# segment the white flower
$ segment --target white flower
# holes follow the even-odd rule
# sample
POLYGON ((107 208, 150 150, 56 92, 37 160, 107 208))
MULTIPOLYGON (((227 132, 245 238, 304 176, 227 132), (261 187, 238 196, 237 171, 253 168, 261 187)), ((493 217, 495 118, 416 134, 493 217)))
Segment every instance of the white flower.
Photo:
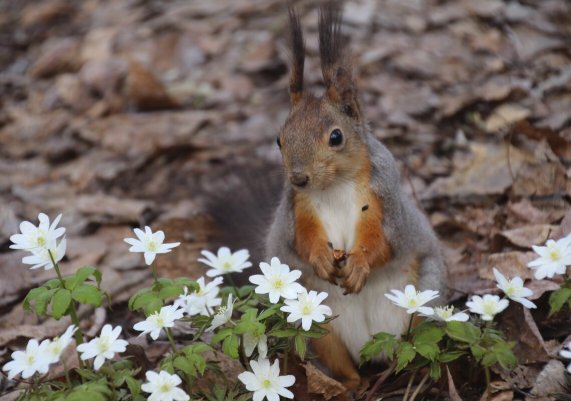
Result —
MULTIPOLYGON (((560 351, 560 356, 567 359, 571 359, 571 342, 570 342, 561 350, 560 351)), ((567 370, 570 374, 571 372, 571 362, 567 367, 567 370)))
POLYGON ((220 306, 217 311, 213 318, 211 325, 206 331, 212 331, 218 327, 222 326, 230 320, 233 312, 234 301, 232 301, 233 296, 230 293, 227 300, 226 306, 220 306))
POLYGON ((207 271, 206 276, 213 277, 223 274, 235 272, 241 272, 246 268, 253 266, 248 260, 250 256, 248 250, 244 249, 231 253, 230 249, 226 247, 221 247, 215 256, 212 252, 205 250, 201 251, 201 254, 207 258, 200 258, 197 260, 213 268, 207 271))
POLYGON ((292 375, 280 376, 279 362, 276 359, 271 366, 268 359, 263 358, 259 358, 258 361, 249 361, 253 372, 244 372, 238 375, 238 379, 243 383, 248 391, 253 391, 253 401, 261 401, 265 398, 269 401, 279 401, 280 396, 287 398, 293 399, 293 393, 285 388, 292 386, 295 382, 295 377, 292 375))
POLYGON ((51 340, 46 340, 42 341, 41 346, 44 346, 47 354, 50 358, 50 363, 55 363, 59 361, 62 353, 67 347, 71 342, 74 334, 77 330, 77 327, 74 325, 70 325, 67 329, 64 334, 51 340))
POLYGON ((11 354, 12 360, 3 366, 2 370, 8 371, 8 379, 12 379, 21 372, 21 378, 26 379, 32 376, 37 372, 41 374, 45 374, 49 371, 50 357, 46 352, 44 347, 40 346, 37 340, 33 339, 28 342, 25 351, 16 351, 11 354))
POLYGON ((43 213, 39 213, 38 218, 40 223, 37 227, 27 220, 20 223, 20 228, 21 234, 15 234, 10 237, 10 240, 14 243, 9 247, 12 249, 21 249, 29 251, 37 251, 41 249, 47 249, 47 247, 53 247, 56 240, 65 233, 65 227, 56 228, 62 216, 60 213, 50 225, 49 217, 43 213))
POLYGON ((190 398, 183 390, 178 387, 182 382, 179 376, 175 374, 170 374, 165 371, 161 371, 158 373, 151 371, 146 371, 146 377, 148 381, 141 386, 141 390, 152 395, 148 396, 148 401, 188 401, 190 398))
POLYGON ((325 316, 331 316, 332 314, 331 308, 320 303, 329 295, 325 292, 320 292, 319 294, 315 291, 305 291, 297 295, 299 296, 296 300, 287 300, 283 301, 287 304, 279 309, 288 313, 287 322, 294 322, 301 319, 302 321, 302 327, 305 331, 309 331, 313 321, 318 322, 322 322, 325 320, 325 316))
POLYGON ((566 270, 566 266, 571 265, 571 234, 557 241, 552 240, 548 240, 545 246, 532 246, 533 249, 540 257, 528 263, 528 267, 535 270, 534 275, 536 279, 552 278, 557 274, 565 274, 566 270))
POLYGON ((155 340, 159 337, 160 331, 164 328, 168 328, 173 327, 175 321, 182 318, 184 313, 183 309, 179 308, 179 305, 168 305, 162 307, 159 311, 152 314, 146 318, 147 319, 134 325, 133 328, 138 331, 143 331, 140 335, 144 335, 150 333, 151 338, 155 340))
POLYGON ((81 353, 81 359, 84 360, 95 358, 94 363, 94 369, 97 371, 102 366, 106 359, 112 359, 116 353, 125 352, 128 342, 118 338, 122 330, 121 325, 114 328, 109 324, 105 324, 102 329, 99 337, 94 338, 87 343, 80 344, 77 348, 77 351, 81 353))
POLYGON ((493 272, 495 276, 497 283, 497 287, 505 293, 507 297, 516 302, 521 303, 524 307, 529 308, 536 308, 535 304, 526 298, 533 295, 533 291, 528 288, 524 287, 523 279, 518 276, 514 277, 513 279, 509 280, 500 272, 495 268, 493 268, 493 272))
POLYGON ((494 316, 507 308, 509 304, 509 301, 505 299, 500 299, 500 296, 487 294, 482 297, 476 295, 472 296, 471 300, 466 303, 466 305, 472 313, 480 314, 483 320, 489 321, 493 320, 494 316))
POLYGON ((205 284, 205 280, 204 277, 200 277, 197 281, 200 288, 197 292, 188 293, 188 290, 185 286, 184 293, 174 302, 183 308, 184 312, 192 316, 199 314, 201 315, 208 316, 212 315, 214 308, 221 305, 221 299, 218 295, 219 291, 219 286, 223 281, 222 277, 215 278, 212 282, 205 284))
POLYGON ((422 306, 439 296, 438 291, 431 290, 417 291, 413 285, 409 284, 405 288, 404 292, 394 289, 390 290, 393 294, 388 293, 384 295, 397 306, 407 309, 407 313, 410 314, 417 312, 429 316, 433 314, 433 309, 430 307, 422 306))
POLYGON ((258 349, 259 358, 266 358, 268 349, 267 342, 267 336, 264 334, 260 336, 256 336, 249 332, 245 332, 243 336, 243 341, 245 353, 248 358, 253 354, 254 349, 257 347, 258 349))
POLYGON ((170 252, 172 248, 179 246, 181 242, 171 243, 163 243, 165 236, 163 231, 158 231, 154 234, 150 227, 146 226, 144 232, 135 227, 134 232, 138 239, 132 238, 125 238, 124 241, 132 246, 129 249, 130 252, 143 252, 144 254, 145 263, 148 265, 152 264, 157 254, 162 254, 170 252))
POLYGON ((429 315, 423 315, 431 318, 435 320, 447 322, 453 321, 457 321, 466 322, 469 318, 468 314, 462 312, 454 313, 454 306, 446 306, 442 307, 433 307, 433 314, 429 315))
POLYGON ((32 265, 29 269, 37 269, 42 267, 46 270, 49 270, 53 268, 53 262, 58 263, 62 260, 65 255, 67 242, 64 237, 56 247, 55 241, 50 244, 48 248, 43 248, 33 251, 32 255, 27 256, 22 259, 22 263, 32 265))
POLYGON ((301 271, 297 270, 290 271, 289 266, 281 263, 277 257, 273 257, 270 264, 262 262, 259 265, 264 275, 253 275, 249 277, 249 281, 257 286, 254 291, 258 294, 269 294, 270 303, 277 303, 280 297, 287 299, 295 299, 298 293, 304 292, 304 287, 295 281, 301 276, 301 271))

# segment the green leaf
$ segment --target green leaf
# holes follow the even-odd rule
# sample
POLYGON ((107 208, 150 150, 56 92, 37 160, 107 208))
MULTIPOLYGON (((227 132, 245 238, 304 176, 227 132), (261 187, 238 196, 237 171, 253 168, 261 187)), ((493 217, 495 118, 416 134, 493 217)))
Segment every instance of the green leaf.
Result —
POLYGON ((161 289, 158 295, 158 296, 161 300, 165 300, 165 299, 177 297, 181 294, 183 293, 183 288, 179 286, 173 285, 171 286, 166 286, 161 289))
POLYGON ((106 397, 102 394, 96 391, 90 390, 77 390, 70 394, 66 397, 66 401, 83 401, 87 400, 92 401, 106 401, 106 397))
POLYGON ((398 372, 405 368, 414 358, 416 356, 416 352, 413 347, 413 345, 407 342, 401 342, 398 347, 396 351, 397 362, 397 366, 396 371, 398 372))
POLYGON ((233 334, 233 329, 231 328, 224 328, 216 333, 212 338, 211 343, 213 345, 215 345, 224 340, 228 337, 233 334))
POLYGON ((301 336, 302 335, 299 335, 295 336, 295 349, 302 361, 305 359, 307 348, 306 344, 305 337, 301 336))
POLYGON ((329 333, 325 328, 321 327, 320 327, 318 323, 313 323, 309 331, 303 331, 299 332, 305 337, 315 338, 319 338, 324 336, 329 333))
POLYGON ((447 323, 445 331, 448 336, 453 339, 458 341, 463 342, 470 344, 474 343, 480 339, 481 333, 480 329, 472 323, 466 322, 453 321, 447 323))
POLYGON ((511 369, 517 366, 518 361, 517 358, 512 351, 514 344, 503 341, 503 342, 499 343, 494 346, 492 350, 498 363, 505 369, 511 369))
POLYGON ((88 304, 93 306, 98 307, 102 304, 102 294, 100 289, 93 285, 89 284, 81 284, 73 290, 72 295, 73 299, 83 304, 88 304))
POLYGON ((264 334, 265 330, 265 325, 261 323, 257 322, 241 321, 235 326, 234 331, 237 334, 251 333, 257 336, 264 334))
POLYGON ((434 326, 422 326, 424 328, 415 333, 414 338, 414 344, 417 346, 421 344, 436 344, 444 337, 445 333, 444 329, 440 327, 434 326))
POLYGON ((192 345, 187 346, 182 349, 182 351, 188 355, 193 354, 200 354, 206 352, 212 351, 212 347, 205 343, 199 342, 192 345))
POLYGON ((279 305, 275 305, 261 312, 259 316, 258 315, 258 320, 262 321, 270 317, 279 312, 280 305, 278 304, 279 305))
POLYGON ((49 280, 42 285, 42 287, 46 287, 44 288, 49 289, 61 288, 61 282, 59 278, 56 278, 49 280))
POLYGON ((163 306, 164 305, 162 300, 156 297, 152 299, 143 307, 145 314, 147 317, 159 311, 163 306))
POLYGON ((230 336, 225 338, 222 345, 222 351, 228 356, 233 359, 238 359, 239 353, 238 354, 239 342, 239 337, 236 335, 232 335, 230 336))
POLYGON ((560 311, 567 302, 571 302, 571 288, 562 287, 552 293, 549 298, 550 310, 549 316, 550 316, 560 311))
POLYGON ((140 394, 141 390, 141 382, 131 376, 129 376, 125 379, 130 392, 133 398, 137 397, 140 394))
POLYGON ((158 282, 161 287, 165 287, 170 286, 174 284, 174 282, 172 279, 166 278, 158 278, 158 282))
POLYGON ((486 349, 479 345, 480 344, 475 344, 470 347, 471 352, 477 361, 483 360, 482 359, 486 353, 486 349))
POLYGON ((436 362, 432 362, 430 366, 430 376, 432 379, 436 381, 436 380, 440 379, 441 375, 441 368, 440 363, 436 362))
POLYGON ((179 356, 175 358, 174 362, 174 366, 188 375, 196 376, 197 372, 195 367, 186 357, 182 356, 179 356))
POLYGON ((148 293, 152 293, 152 289, 148 288, 143 288, 135 292, 130 298, 128 302, 128 308, 133 311, 139 309, 134 307, 134 304, 140 296, 141 296, 148 293))
POLYGON ((150 291, 139 294, 139 295, 131 297, 129 308, 133 311, 136 311, 145 308, 149 303, 154 302, 158 299, 157 293, 150 291))
POLYGON ((52 299, 51 305, 51 309, 52 315, 54 319, 59 320, 65 313, 70 305, 72 297, 70 291, 66 289, 58 289, 54 295, 52 299))
POLYGON ((88 278, 92 275, 93 275, 96 270, 94 267, 85 266, 87 267, 82 267, 76 271, 74 275, 70 277, 71 279, 68 286, 65 286, 69 289, 72 290, 78 286, 78 285, 83 284, 86 280, 88 278))
POLYGON ((203 375, 206 369, 207 363, 206 364, 206 359, 200 355, 196 354, 192 354, 194 355, 189 356, 189 358, 192 363, 196 368, 200 374, 201 375, 203 375))
POLYGON ((296 336, 299 330, 292 328, 284 328, 286 329, 273 330, 268 333, 268 335, 273 336, 279 338, 291 337, 296 336))
POLYGON ((395 351, 397 347, 398 342, 395 336, 391 334, 387 333, 378 333, 370 340, 363 347, 360 352, 360 357, 362 362, 365 362, 374 358, 382 353, 384 353, 389 360, 393 359, 395 351))
POLYGON ((50 302, 54 295, 58 290, 59 289, 51 289, 41 294, 36 298, 35 303, 35 309, 36 313, 40 316, 42 316, 46 315, 47 307, 48 303, 50 302))
POLYGON ((187 287, 189 293, 196 292, 200 289, 200 287, 197 282, 185 277, 180 277, 182 278, 177 278, 174 280, 174 284, 175 284, 182 287, 187 287))
POLYGON ((439 361, 443 363, 448 363, 457 359, 466 353, 463 351, 450 351, 448 352, 444 352, 439 355, 438 360, 439 361))
POLYGON ((435 361, 440 351, 438 346, 434 344, 422 343, 415 346, 416 351, 421 355, 427 359, 431 361, 435 361))
POLYGON ((30 305, 30 301, 34 301, 43 294, 47 292, 47 288, 43 287, 39 287, 31 289, 26 296, 23 303, 23 306, 25 310, 29 310, 31 308, 30 305))
POLYGON ((238 294, 239 298, 243 299, 247 297, 248 295, 254 291, 255 287, 256 286, 250 285, 246 285, 241 287, 238 289, 238 294))

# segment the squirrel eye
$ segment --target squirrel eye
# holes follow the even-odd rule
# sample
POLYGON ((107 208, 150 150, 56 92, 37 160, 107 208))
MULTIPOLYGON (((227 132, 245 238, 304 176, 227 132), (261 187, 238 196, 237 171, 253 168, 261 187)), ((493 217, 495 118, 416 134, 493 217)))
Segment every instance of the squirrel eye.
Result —
POLYGON ((335 129, 330 133, 329 144, 331 146, 337 146, 341 145, 343 140, 343 136, 341 130, 339 129, 335 129))
POLYGON ((278 147, 281 149, 281 142, 279 136, 276 141, 278 147))

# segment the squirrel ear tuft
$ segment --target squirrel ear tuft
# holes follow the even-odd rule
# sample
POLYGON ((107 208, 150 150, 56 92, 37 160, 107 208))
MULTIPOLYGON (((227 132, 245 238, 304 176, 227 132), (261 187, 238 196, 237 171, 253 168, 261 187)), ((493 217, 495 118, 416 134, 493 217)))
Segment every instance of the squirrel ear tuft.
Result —
POLYGON ((305 46, 299 17, 295 11, 291 2, 289 2, 288 7, 289 17, 290 37, 291 63, 291 68, 289 84, 289 88, 290 100, 292 107, 303 97, 303 79, 305 55, 305 46))
POLYGON ((350 57, 347 44, 341 33, 341 20, 342 14, 340 1, 331 0, 328 4, 321 7, 319 13, 319 48, 323 77, 326 88, 326 95, 329 100, 338 106, 342 112, 353 118, 360 119, 360 108, 358 100, 358 92, 353 78, 350 57))

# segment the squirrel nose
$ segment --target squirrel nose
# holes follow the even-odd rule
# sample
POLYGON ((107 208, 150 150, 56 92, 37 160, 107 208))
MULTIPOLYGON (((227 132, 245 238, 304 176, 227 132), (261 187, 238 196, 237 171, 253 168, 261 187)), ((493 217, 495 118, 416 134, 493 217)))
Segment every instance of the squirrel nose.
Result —
POLYGON ((295 172, 290 174, 290 182, 294 185, 298 187, 304 187, 308 184, 309 180, 309 176, 307 174, 301 173, 295 173, 295 172))

